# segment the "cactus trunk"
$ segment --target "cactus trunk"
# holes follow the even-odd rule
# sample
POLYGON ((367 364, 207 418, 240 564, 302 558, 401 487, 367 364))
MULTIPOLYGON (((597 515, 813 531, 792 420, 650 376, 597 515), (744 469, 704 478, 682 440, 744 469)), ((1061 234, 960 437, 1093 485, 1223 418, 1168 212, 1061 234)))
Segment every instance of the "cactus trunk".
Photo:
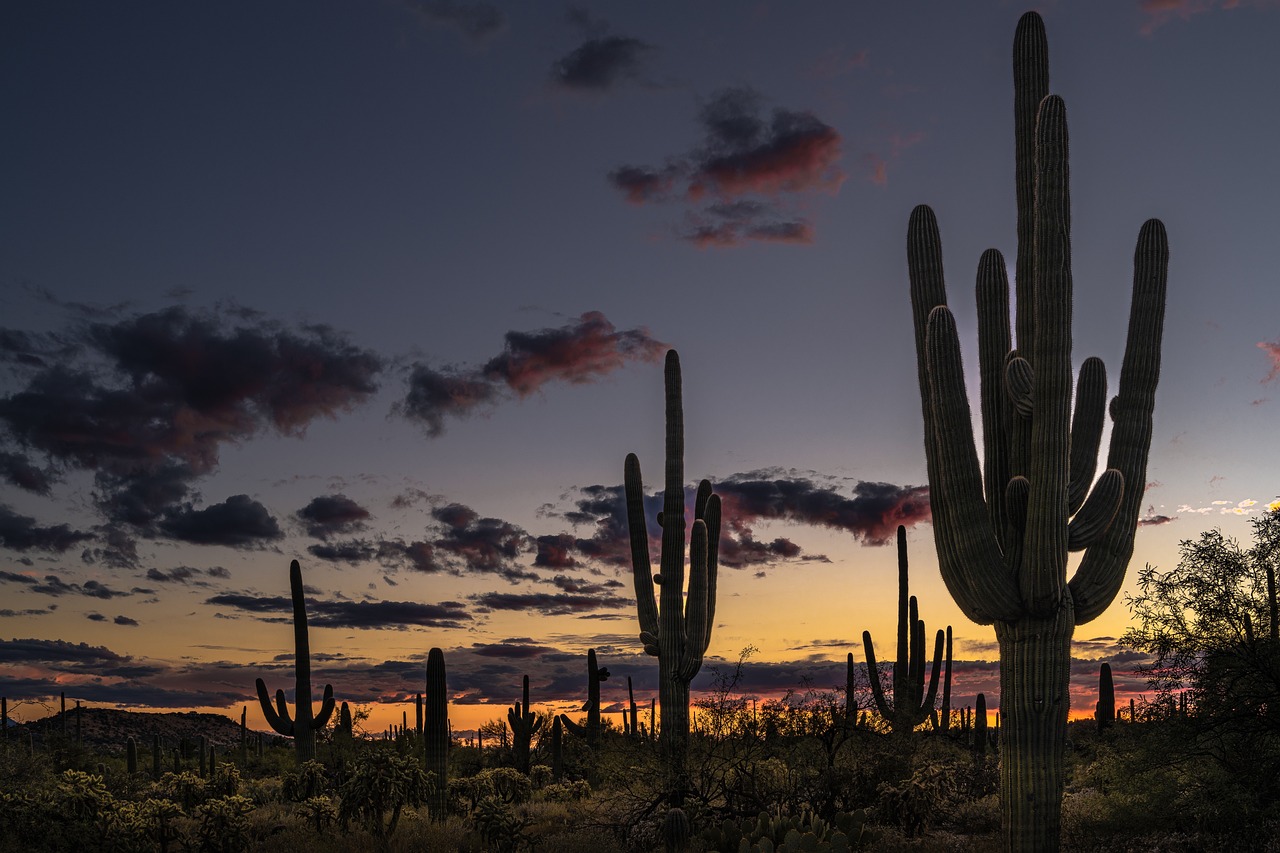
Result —
POLYGON ((443 823, 447 808, 448 752, 450 738, 445 664, 442 651, 438 648, 432 648, 429 653, 426 674, 426 688, 424 702, 424 733, 425 769, 435 777, 428 803, 432 820, 443 823))

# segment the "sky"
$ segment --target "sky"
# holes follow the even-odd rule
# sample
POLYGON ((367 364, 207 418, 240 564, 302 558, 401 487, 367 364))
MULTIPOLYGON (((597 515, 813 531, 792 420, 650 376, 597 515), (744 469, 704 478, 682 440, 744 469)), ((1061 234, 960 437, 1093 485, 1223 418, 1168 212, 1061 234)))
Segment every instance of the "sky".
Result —
MULTIPOLYGON (((529 673, 534 706, 573 711, 585 698, 588 647, 613 674, 603 687, 606 711, 625 701, 628 676, 642 705, 655 693, 656 664, 640 648, 620 493, 624 455, 638 453, 651 496, 661 490, 664 352, 677 348, 684 368, 687 485, 709 477, 726 507, 716 624, 695 692, 708 690, 747 652, 740 692, 761 699, 843 685, 845 657, 870 629, 881 659, 891 659, 896 613, 895 526, 907 525, 912 587, 928 629, 954 628, 956 705, 998 692, 994 631, 967 621, 945 591, 934 555, 905 261, 906 220, 920 202, 936 210, 972 394, 977 390, 973 271, 988 246, 1015 255, 1010 42, 1023 6, 997 0, 963 2, 541 4, 418 0, 232 2, 218 4, 14 2, 0 10, 0 110, 7 119, 0 183, 0 689, 19 716, 39 716, 52 695, 115 708, 240 710, 261 728, 252 682, 293 690, 288 564, 298 558, 307 584, 315 695, 329 681, 339 698, 370 707, 378 731, 423 687, 427 650, 445 650, 456 730, 503 716, 529 673)), ((1146 688, 1122 646, 1137 567, 1176 565, 1179 543, 1215 526, 1247 543, 1250 519, 1280 493, 1271 450, 1280 396, 1280 297, 1273 254, 1280 118, 1273 108, 1280 6, 1259 0, 1059 0, 1038 5, 1049 34, 1052 91, 1066 99, 1071 134, 1075 363, 1095 354, 1119 375, 1137 230, 1149 216, 1165 221, 1171 248, 1168 306, 1144 512, 1125 589, 1104 615, 1075 631, 1072 714, 1091 714, 1100 661, 1112 662, 1121 703, 1146 688)))

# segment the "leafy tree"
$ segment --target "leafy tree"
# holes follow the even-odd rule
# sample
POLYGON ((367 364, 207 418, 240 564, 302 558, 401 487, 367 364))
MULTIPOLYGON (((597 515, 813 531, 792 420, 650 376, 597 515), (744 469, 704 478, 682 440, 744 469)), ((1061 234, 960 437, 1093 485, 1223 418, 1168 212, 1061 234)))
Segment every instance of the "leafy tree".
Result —
POLYGON ((1178 705, 1176 693, 1183 690, 1189 698, 1182 755, 1210 755, 1240 779, 1254 782, 1259 806, 1280 802, 1280 622, 1277 618, 1276 570, 1280 555, 1280 506, 1278 502, 1252 522, 1254 543, 1247 549, 1215 529, 1180 544, 1181 558, 1177 568, 1164 573, 1148 565, 1138 574, 1139 593, 1126 601, 1138 622, 1121 637, 1121 644, 1152 655, 1152 663, 1140 668, 1157 694, 1155 707, 1169 717, 1178 705))

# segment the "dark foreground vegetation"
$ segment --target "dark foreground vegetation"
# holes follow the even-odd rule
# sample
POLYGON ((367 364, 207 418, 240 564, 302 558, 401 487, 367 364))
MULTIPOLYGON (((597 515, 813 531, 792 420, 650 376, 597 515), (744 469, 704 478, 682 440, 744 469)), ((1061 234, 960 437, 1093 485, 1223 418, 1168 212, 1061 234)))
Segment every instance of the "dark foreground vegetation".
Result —
MULTIPOLYGON (((268 738, 259 756, 256 737, 210 756, 199 740, 163 744, 158 776, 150 745, 97 750, 50 726, 39 739, 27 737, 26 726, 11 730, 0 751, 0 850, 7 851, 454 851, 665 851, 664 763, 645 730, 630 736, 604 724, 595 746, 560 732, 560 755, 554 754, 555 727, 549 721, 532 747, 529 774, 516 770, 519 757, 511 739, 490 739, 483 749, 454 740, 448 753, 445 812, 437 815, 428 804, 439 780, 423 770, 423 738, 412 725, 392 738, 347 737, 336 720, 317 737, 316 758, 299 766, 287 741, 268 738)), ((892 733, 874 713, 849 727, 843 694, 812 693, 754 707, 726 689, 702 704, 688 752, 691 792, 684 801, 691 851, 785 850, 988 850, 999 849, 998 754, 994 729, 979 740, 957 712, 946 734, 926 725, 906 738, 892 733)), ((1127 706, 1109 727, 1087 719, 1069 724, 1062 848, 1083 851, 1263 851, 1280 849, 1276 779, 1263 757, 1274 754, 1274 738, 1253 741, 1257 748, 1214 754, 1221 737, 1178 703, 1137 704, 1137 722, 1130 722, 1127 706)), ((131 714, 156 726, 170 715, 131 714)))

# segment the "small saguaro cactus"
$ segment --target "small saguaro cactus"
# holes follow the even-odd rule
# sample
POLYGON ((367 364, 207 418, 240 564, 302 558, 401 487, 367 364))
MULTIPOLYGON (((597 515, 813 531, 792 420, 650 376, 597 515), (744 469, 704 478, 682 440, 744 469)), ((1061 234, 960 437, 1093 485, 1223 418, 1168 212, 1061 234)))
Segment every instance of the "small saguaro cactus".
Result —
POLYGON ((628 711, 629 721, 629 734, 633 739, 639 737, 638 728, 638 707, 635 701, 631 677, 629 675, 627 680, 628 688, 628 695, 629 707, 628 711))
POLYGON ((239 749, 241 766, 247 766, 248 760, 247 719, 247 706, 243 706, 242 711, 239 733, 239 749))
POLYGON ((281 735, 294 738, 296 760, 299 765, 315 758, 315 733, 326 725, 334 709, 334 698, 331 684, 325 684, 320 711, 313 716, 311 701, 310 654, 304 592, 300 566, 296 559, 290 564, 290 582, 293 610, 296 684, 295 691, 295 714, 291 719, 283 689, 277 690, 274 708, 264 681, 260 678, 256 680, 257 695, 265 717, 272 729, 281 735))
POLYGON ((348 702, 343 702, 340 707, 338 721, 338 733, 349 740, 354 736, 353 725, 353 719, 348 702))
POLYGON ((137 745, 134 737, 128 736, 126 744, 126 761, 127 773, 131 776, 137 773, 138 767, 138 760, 137 745))
POLYGON ((925 689, 925 624, 918 616, 918 601, 908 590, 908 568, 905 527, 900 525, 897 530, 898 568, 898 613, 896 658, 892 675, 893 698, 891 705, 887 698, 881 680, 870 631, 863 631, 863 638, 868 676, 877 710, 890 725, 894 735, 904 736, 930 717, 934 709, 945 635, 941 629, 937 633, 928 690, 925 689))
POLYGON ((687 600, 685 593, 684 415, 682 404, 682 378, 678 354, 672 349, 666 355, 664 374, 665 398, 665 477, 663 509, 658 518, 662 533, 659 575, 652 574, 642 478, 638 458, 634 453, 625 457, 624 476, 631 553, 641 639, 646 653, 659 657, 660 748, 666 757, 673 787, 684 785, 684 765, 689 739, 689 685, 700 670, 710 641, 715 614, 721 505, 708 480, 701 481, 696 492, 692 530, 689 545, 687 600), (660 586, 659 596, 655 596, 655 585, 660 586))
POLYGON ((553 721, 551 732, 551 761, 552 777, 554 781, 560 781, 563 776, 563 726, 559 715, 553 721))
POLYGON ((435 776, 428 803, 432 820, 442 822, 446 819, 448 796, 448 753, 450 738, 445 662, 440 648, 432 648, 429 652, 427 665, 424 704, 424 736, 425 770, 435 776))
POLYGON ((582 708, 588 714, 585 726, 575 722, 565 715, 561 715, 565 727, 573 734, 586 740, 588 744, 594 746, 598 740, 601 729, 600 704, 600 683, 609 677, 608 667, 598 667, 595 649, 589 649, 587 657, 588 669, 588 699, 582 708))
POLYGON ((985 693, 977 693, 973 716, 972 739, 972 749, 978 755, 985 754, 988 741, 988 726, 985 693))
POLYGON ((1095 715, 1099 730, 1103 730, 1111 726, 1115 719, 1115 700, 1113 679, 1110 664, 1104 662, 1101 666, 1099 676, 1099 697, 1095 707, 1095 715))
POLYGON ((1070 644, 1075 628, 1102 615, 1122 587, 1141 510, 1159 370, 1169 252, 1164 225, 1152 218, 1140 228, 1134 258, 1132 302, 1118 393, 1108 407, 1105 368, 1099 358, 1084 359, 1073 395, 1071 232, 1067 119, 1063 99, 1050 93, 1047 38, 1040 15, 1028 11, 1018 23, 1013 50, 1017 250, 1013 323, 1005 260, 995 248, 983 253, 977 272, 978 362, 984 460, 979 464, 955 318, 945 288, 939 230, 933 211, 923 204, 912 212, 908 232, 908 262, 934 536, 943 580, 963 614, 979 625, 994 624, 1000 655, 1002 833, 1008 850, 1059 850, 1069 698, 1070 644), (1113 420, 1105 472, 1094 480, 1107 411, 1113 420), (1068 579, 1069 552, 1085 552, 1068 579))
POLYGON ((508 712, 508 721, 512 732, 514 757, 516 769, 527 775, 530 769, 530 750, 534 734, 543 726, 545 719, 533 713, 530 706, 529 679, 526 674, 522 681, 522 701, 516 703, 508 712))

